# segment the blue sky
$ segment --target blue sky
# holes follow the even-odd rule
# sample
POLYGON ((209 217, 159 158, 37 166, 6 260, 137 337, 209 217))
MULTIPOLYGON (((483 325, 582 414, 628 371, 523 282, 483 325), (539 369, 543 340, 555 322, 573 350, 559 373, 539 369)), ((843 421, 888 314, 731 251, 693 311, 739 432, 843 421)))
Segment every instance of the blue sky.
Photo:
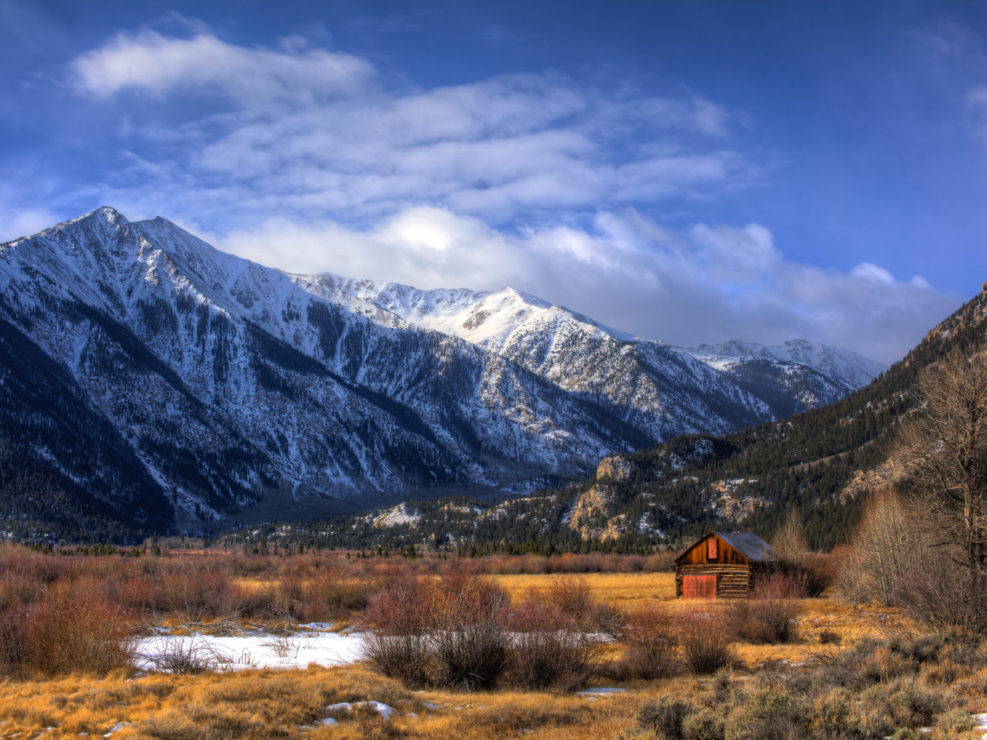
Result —
POLYGON ((162 214, 222 248, 281 269, 396 280, 424 287, 521 288, 629 331, 683 345, 737 338, 771 343, 797 336, 838 344, 886 362, 896 359, 987 280, 987 2, 726 2, 270 3, 0 2, 0 167, 0 239, 13 238, 108 204, 134 219, 162 214))

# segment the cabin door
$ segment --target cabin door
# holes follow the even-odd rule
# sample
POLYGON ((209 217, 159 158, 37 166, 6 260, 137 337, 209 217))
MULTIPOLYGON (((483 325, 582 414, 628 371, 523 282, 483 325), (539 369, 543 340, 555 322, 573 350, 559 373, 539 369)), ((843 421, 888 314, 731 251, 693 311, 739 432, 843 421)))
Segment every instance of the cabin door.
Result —
POLYGON ((688 599, 700 598, 711 599, 715 599, 717 595, 717 575, 714 574, 710 575, 687 575, 683 576, 683 598, 688 599))

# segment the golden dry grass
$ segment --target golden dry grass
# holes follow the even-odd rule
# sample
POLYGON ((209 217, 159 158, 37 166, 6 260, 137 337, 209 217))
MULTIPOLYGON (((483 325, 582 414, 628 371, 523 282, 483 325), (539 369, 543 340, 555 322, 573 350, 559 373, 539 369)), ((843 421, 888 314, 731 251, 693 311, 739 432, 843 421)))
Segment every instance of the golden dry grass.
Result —
POLYGON ((498 692, 468 695, 442 691, 412 692, 360 665, 329 669, 311 668, 305 671, 260 671, 179 677, 155 675, 132 679, 120 674, 101 679, 73 676, 51 681, 8 681, 0 684, 0 737, 76 737, 84 733, 99 736, 112 731, 114 738, 185 738, 192 739, 300 737, 323 738, 396 737, 480 740, 493 737, 562 738, 585 739, 614 736, 634 726, 634 718, 644 703, 670 691, 683 694, 700 690, 695 679, 677 679, 612 696, 593 697, 540 693, 498 692), (316 723, 329 715, 324 707, 338 702, 383 701, 398 711, 390 723, 384 723, 375 711, 358 708, 351 713, 337 712, 339 726, 321 726, 316 723))
MULTIPOLYGON (((919 633, 922 626, 898 609, 873 605, 854 606, 831 595, 823 598, 800 600, 801 613, 798 619, 799 642, 786 645, 754 645, 735 643, 733 647, 739 658, 752 667, 765 662, 784 660, 797 663, 815 655, 831 653, 866 637, 881 638, 919 633), (837 634, 838 644, 822 645, 820 635, 825 632, 837 634)), ((723 608, 728 602, 676 599, 674 573, 594 573, 566 577, 585 582, 596 600, 611 604, 624 611, 646 606, 661 605, 673 614, 696 607, 723 608)), ((559 575, 500 575, 492 576, 511 596, 512 600, 519 601, 530 590, 547 588, 559 575)))
MULTIPOLYGON (((179 739, 301 737, 331 738, 386 737, 467 739, 520 737, 551 740, 614 737, 636 728, 636 715, 644 704, 666 694, 695 697, 709 690, 707 679, 684 676, 660 681, 625 683, 626 693, 597 697, 509 691, 469 694, 440 691, 412 692, 361 664, 331 669, 313 668, 303 671, 270 670, 193 676, 152 675, 134 678, 122 673, 99 679, 77 675, 53 680, 6 680, 0 683, 0 737, 34 737, 52 727, 45 737, 74 737, 83 733, 98 736, 120 727, 113 738, 166 738, 179 739), (365 710, 339 716, 340 724, 334 727, 315 724, 328 715, 324 707, 337 701, 383 701, 398 710, 394 720, 385 724, 375 712, 365 710)), ((803 600, 799 626, 801 641, 790 645, 733 645, 735 653, 751 668, 770 661, 800 662, 820 653, 834 652, 866 637, 882 637, 919 632, 919 627, 898 610, 871 606, 857 608, 833 598, 803 600), (821 645, 820 635, 824 630, 839 635, 839 645, 821 645)), ((566 576, 585 582, 596 599, 624 610, 658 604, 675 614, 697 604, 674 599, 674 576, 669 573, 600 574, 566 576)), ((518 601, 531 589, 546 589, 560 577, 556 575, 501 575, 492 577, 518 601)), ((604 650, 608 659, 618 656, 621 647, 612 645, 604 650)), ((987 677, 973 676, 971 685, 987 687, 987 677)))
POLYGON ((656 603, 674 600, 675 594, 674 573, 593 573, 591 574, 562 576, 549 574, 495 575, 491 577, 510 594, 513 600, 520 600, 524 594, 533 589, 543 589, 562 577, 584 582, 588 585, 594 598, 606 603, 612 603, 623 611, 656 603))

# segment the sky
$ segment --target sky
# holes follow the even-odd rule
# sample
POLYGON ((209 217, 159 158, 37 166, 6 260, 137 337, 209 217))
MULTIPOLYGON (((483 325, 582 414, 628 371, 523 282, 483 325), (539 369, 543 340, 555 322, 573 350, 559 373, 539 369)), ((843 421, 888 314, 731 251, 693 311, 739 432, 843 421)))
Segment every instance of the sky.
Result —
POLYGON ((132 220, 162 215, 226 251, 290 272, 322 272, 400 282, 423 288, 521 289, 624 330, 686 347, 738 338, 772 344, 796 337, 843 346, 888 364, 904 355, 928 330, 982 289, 987 270, 987 2, 628 2, 373 2, 74 2, 0 0, 0 240, 14 239, 109 204, 132 220))

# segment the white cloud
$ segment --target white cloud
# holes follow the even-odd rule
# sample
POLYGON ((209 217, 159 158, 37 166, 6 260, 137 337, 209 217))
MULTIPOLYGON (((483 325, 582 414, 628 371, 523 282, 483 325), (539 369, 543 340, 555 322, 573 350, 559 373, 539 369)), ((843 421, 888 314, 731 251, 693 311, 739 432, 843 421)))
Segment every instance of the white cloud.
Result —
POLYGON ((128 110, 137 149, 155 151, 123 178, 127 188, 175 194, 164 201, 200 211, 190 215, 208 221, 204 208, 218 192, 188 194, 190 179, 203 191, 212 182, 224 191, 234 182, 248 197, 232 199, 220 212, 232 220, 279 211, 309 218, 371 219, 420 204, 446 206, 496 222, 547 209, 595 209, 599 203, 634 203, 701 194, 751 179, 755 167, 740 154, 721 145, 728 134, 732 116, 723 107, 690 92, 681 98, 643 97, 579 83, 560 73, 515 74, 433 89, 386 89, 370 62, 351 55, 314 48, 295 41, 273 48, 250 48, 228 43, 199 25, 192 38, 175 38, 152 30, 120 34, 71 63, 78 92, 105 103, 130 90, 161 98, 192 93, 206 96, 214 104, 209 115, 189 104, 183 124, 163 126, 137 109, 128 110), (180 189, 157 163, 171 161, 183 175, 180 189))
MULTIPOLYGON (((737 114, 688 90, 679 97, 645 97, 620 87, 591 86, 559 73, 517 74, 432 89, 396 88, 366 60, 293 39, 274 47, 244 47, 223 40, 199 24, 188 39, 148 31, 121 34, 75 60, 71 70, 79 93, 101 106, 119 105, 128 119, 127 167, 115 173, 114 182, 91 187, 93 201, 113 204, 132 217, 160 214, 186 223, 217 245, 260 263, 295 272, 321 271, 435 287, 499 288, 509 284, 641 335, 684 345, 738 338, 774 343, 798 336, 845 346, 880 360, 895 360, 953 307, 956 299, 938 293, 920 278, 900 283, 883 267, 863 262, 847 274, 787 260, 766 226, 704 224, 671 228, 641 213, 676 198, 676 223, 694 222, 682 205, 760 182, 764 167, 732 147, 737 114), (170 103, 167 125, 133 103, 132 94, 144 94, 170 103)), ((970 99, 971 111, 987 105, 977 92, 970 99)))
POLYGON ((852 276, 865 280, 888 284, 894 284, 894 277, 885 269, 873 264, 867 262, 863 262, 854 267, 851 273, 852 276))
POLYGON ((45 228, 52 226, 59 220, 54 213, 46 209, 0 208, 0 243, 8 241, 24 236, 32 235, 45 228))
POLYGON ((464 287, 495 290, 508 284, 589 315, 605 323, 645 336, 687 346, 739 337, 773 343, 800 336, 843 346, 883 361, 892 362, 955 307, 955 299, 933 290, 921 279, 897 283, 885 269, 867 263, 846 274, 789 261, 775 248, 771 231, 756 223, 741 227, 701 225, 683 231, 669 230, 633 211, 600 213, 588 229, 552 225, 511 236, 473 217, 458 216, 443 208, 412 208, 371 229, 359 231, 331 221, 302 226, 278 217, 258 228, 215 238, 221 247, 247 258, 301 273, 323 272, 409 283, 421 288, 464 287))
POLYGON ((251 49, 227 43, 206 31, 188 39, 173 38, 149 30, 136 33, 121 33, 103 46, 82 55, 72 63, 78 87, 105 99, 126 90, 141 90, 160 96, 173 91, 213 91, 229 97, 246 107, 283 101, 286 96, 298 102, 313 102, 321 98, 349 94, 365 86, 373 77, 373 68, 369 63, 354 56, 298 46, 297 39, 286 39, 282 50, 251 49))

